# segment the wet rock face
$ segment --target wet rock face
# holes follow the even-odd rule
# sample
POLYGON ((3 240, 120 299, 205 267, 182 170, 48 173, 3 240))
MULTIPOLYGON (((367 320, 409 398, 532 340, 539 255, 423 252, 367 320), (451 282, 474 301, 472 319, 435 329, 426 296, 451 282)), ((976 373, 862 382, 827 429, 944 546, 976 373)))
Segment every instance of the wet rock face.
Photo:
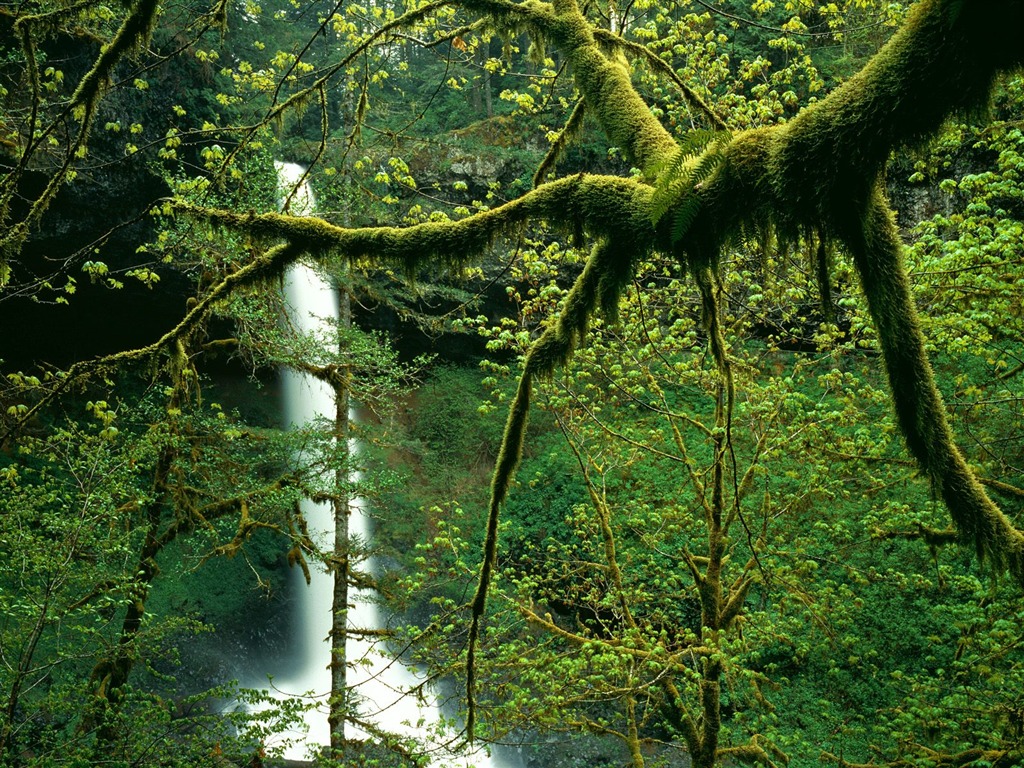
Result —
POLYGON ((450 176, 455 177, 461 177, 480 185, 484 179, 499 179, 504 175, 510 163, 506 160, 495 157, 490 157, 467 155, 452 159, 449 168, 450 176))
POLYGON ((138 263, 137 245, 150 239, 152 223, 143 212, 152 201, 167 194, 167 187, 139 163, 119 165, 116 172, 78 178, 60 193, 21 252, 17 281, 38 286, 24 294, 7 294, 0 302, 0 327, 20 329, 4 338, 4 358, 62 364, 151 342, 168 328, 168 319, 181 314, 191 284, 182 276, 164 271, 159 288, 151 289, 119 276, 125 287, 116 290, 90 279, 80 266, 91 259, 106 262, 112 275, 138 263))
POLYGON ((904 177, 890 178, 887 191, 892 205, 897 212, 900 228, 907 229, 920 222, 938 215, 951 213, 954 206, 953 198, 934 184, 911 184, 906 182, 904 177))
POLYGON ((504 189, 515 188, 518 194, 528 189, 524 166, 513 157, 479 153, 477 148, 459 143, 451 143, 423 157, 417 157, 410 165, 414 170, 419 188, 430 190, 452 197, 452 189, 458 189, 454 197, 463 199, 467 206, 475 200, 485 200, 495 181, 504 189))
MULTIPOLYGON (((47 362, 58 364, 149 343, 168 329, 168 318, 180 317, 192 281, 169 270, 160 270, 161 282, 152 290, 117 273, 150 259, 138 247, 152 238, 155 219, 146 213, 154 202, 170 194, 151 153, 126 149, 129 142, 144 147, 166 135, 171 104, 192 97, 186 89, 191 74, 178 64, 176 69, 156 67, 148 75, 155 86, 143 91, 128 83, 117 83, 100 104, 87 145, 88 154, 76 166, 76 176, 62 187, 25 243, 15 263, 11 286, 0 295, 0 328, 18 330, 5 335, 2 353, 8 361, 47 362), (102 261, 125 286, 117 290, 92 281, 81 265, 88 261, 102 261), (129 130, 134 123, 144 128, 140 134, 129 130)), ((76 81, 93 62, 97 48, 87 40, 58 37, 49 43, 61 62, 67 82, 76 81)), ((40 166, 23 174, 19 187, 20 208, 12 212, 15 217, 23 216, 46 187, 53 169, 40 166)), ((0 173, 13 169, 10 158, 0 156, 0 173)), ((182 147, 183 155, 196 150, 182 147)), ((40 164, 51 160, 40 155, 40 164)))

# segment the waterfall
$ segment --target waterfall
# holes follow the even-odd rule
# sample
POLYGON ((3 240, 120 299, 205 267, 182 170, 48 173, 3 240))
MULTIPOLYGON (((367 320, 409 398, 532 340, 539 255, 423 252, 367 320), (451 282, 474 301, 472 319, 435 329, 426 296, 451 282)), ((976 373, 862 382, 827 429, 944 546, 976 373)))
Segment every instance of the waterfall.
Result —
MULTIPOLYGON (((330 740, 327 719, 327 705, 331 681, 329 670, 333 578, 324 568, 310 561, 310 583, 307 587, 301 573, 291 573, 292 589, 299 593, 293 620, 300 630, 293 633, 294 642, 289 654, 297 658, 298 670, 283 679, 274 679, 275 693, 282 697, 310 697, 317 704, 305 713, 306 735, 297 735, 298 739, 285 755, 292 760, 307 757, 309 745, 328 745, 330 740)), ((331 286, 307 265, 297 264, 289 268, 285 278, 284 291, 290 321, 296 332, 306 333, 315 332, 336 321, 338 316, 336 296, 331 286)), ((286 370, 282 372, 282 396, 285 425, 296 427, 334 415, 334 393, 329 385, 309 375, 286 370)), ((330 504, 304 499, 300 505, 312 539, 320 549, 329 549, 333 532, 333 514, 330 504)), ((286 170, 278 168, 283 180, 286 170)))
MULTIPOLYGON (((420 739, 434 756, 434 766, 473 766, 477 768, 511 768, 521 760, 499 760, 482 752, 456 758, 442 745, 442 716, 435 702, 407 693, 423 682, 416 670, 389 656, 383 644, 349 637, 346 644, 349 690, 353 692, 360 718, 383 730, 420 739)), ((297 742, 284 753, 287 759, 302 760, 330 743, 327 715, 330 690, 330 638, 333 577, 315 562, 310 562, 311 583, 307 586, 299 573, 294 576, 299 597, 295 620, 301 640, 288 654, 301 660, 297 671, 280 677, 273 675, 274 695, 281 699, 298 696, 316 703, 306 714, 306 734, 291 734, 297 742)), ((298 334, 329 338, 338 318, 338 300, 330 283, 305 264, 297 263, 288 269, 284 291, 288 321, 298 334)), ((331 387, 308 375, 286 370, 282 375, 285 425, 297 427, 319 419, 333 420, 336 411, 331 387)), ((280 188, 288 195, 295 188, 289 210, 304 215, 312 212, 316 203, 307 185, 296 186, 304 173, 300 165, 276 162, 280 188)), ((386 624, 379 607, 365 589, 349 592, 354 607, 348 611, 349 629, 380 629, 386 624)), ((302 503, 310 535, 320 548, 330 551, 333 541, 333 513, 330 504, 302 503)), ((369 521, 361 502, 357 498, 350 506, 349 536, 354 540, 370 541, 369 521)), ((369 737, 347 725, 346 735, 350 740, 369 737)), ((350 440, 349 451, 359 450, 355 442, 350 440)), ((373 560, 363 566, 373 573, 373 560)), ((443 741, 451 742, 451 732, 443 741)))

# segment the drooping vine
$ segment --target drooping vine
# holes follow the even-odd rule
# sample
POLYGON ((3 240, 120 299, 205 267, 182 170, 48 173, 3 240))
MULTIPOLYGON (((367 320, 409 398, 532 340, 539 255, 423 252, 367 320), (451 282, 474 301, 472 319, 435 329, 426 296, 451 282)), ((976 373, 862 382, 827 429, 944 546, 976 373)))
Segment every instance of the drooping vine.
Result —
POLYGON ((566 297, 558 316, 551 321, 527 353, 515 396, 510 407, 492 479, 483 560, 472 605, 467 655, 467 733, 473 738, 475 723, 475 656, 490 583, 497 557, 499 512, 506 499, 521 460, 533 385, 536 379, 550 376, 570 359, 573 352, 584 339, 591 320, 599 311, 609 315, 616 311, 621 293, 629 283, 635 264, 645 251, 607 237, 595 245, 584 268, 566 297))

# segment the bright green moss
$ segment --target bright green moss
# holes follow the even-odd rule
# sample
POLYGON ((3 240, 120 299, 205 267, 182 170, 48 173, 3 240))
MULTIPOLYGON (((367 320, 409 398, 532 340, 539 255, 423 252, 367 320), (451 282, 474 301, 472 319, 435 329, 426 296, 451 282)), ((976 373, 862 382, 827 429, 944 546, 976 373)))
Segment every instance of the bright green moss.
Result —
POLYGON ((567 2, 555 8, 561 12, 557 24, 558 36, 555 41, 571 63, 576 84, 593 115, 597 118, 610 141, 621 148, 627 157, 643 170, 655 165, 676 148, 676 143, 632 86, 628 70, 620 57, 610 57, 603 52, 595 40, 591 27, 574 3, 567 2))

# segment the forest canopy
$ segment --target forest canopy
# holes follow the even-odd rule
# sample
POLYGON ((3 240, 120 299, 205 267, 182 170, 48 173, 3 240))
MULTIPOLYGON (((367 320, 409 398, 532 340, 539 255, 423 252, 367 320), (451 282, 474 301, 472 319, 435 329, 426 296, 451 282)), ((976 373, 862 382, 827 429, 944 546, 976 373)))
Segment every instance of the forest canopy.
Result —
MULTIPOLYGON (((525 740, 540 732, 583 732, 617 741, 633 767, 685 758, 691 765, 1014 766, 1024 750, 1021 478, 1020 258, 1024 247, 1022 0, 927 0, 893 3, 436 0, 393 4, 139 2, 115 7, 87 1, 0 5, 0 164, 0 306, 4 328, 0 479, 7 489, 2 526, 0 765, 49 765, 69 761, 196 765, 270 739, 250 714, 196 716, 162 665, 202 618, 152 611, 162 586, 241 555, 260 584, 278 549, 299 569, 331 572, 337 585, 332 740, 322 764, 357 764, 342 725, 363 723, 344 686, 347 589, 375 584, 396 605, 428 595, 430 618, 387 636, 439 676, 459 675, 466 740, 525 740), (440 426, 425 419, 357 492, 346 405, 351 394, 391 430, 408 397, 442 413, 456 398, 405 394, 422 371, 352 324, 352 307, 372 302, 431 332, 482 337, 490 401, 440 426), (260 376, 286 368, 320 378, 340 397, 336 419, 309 430, 283 430, 211 401, 210 371, 227 364, 260 376), (301 499, 329 502, 342 522, 353 493, 379 497, 383 530, 390 502, 413 506, 423 534, 400 554, 400 577, 360 571, 367 542, 311 537, 301 499), (325 338, 306 338, 284 321, 280 283, 298 262, 322 272, 343 296, 340 321, 325 338), (396 457, 407 456, 434 497, 386 488, 396 457), (319 201, 311 213, 301 183, 282 184, 274 159, 299 162, 319 201), (494 459, 488 495, 467 467, 481 455, 494 459), (505 427, 472 431, 500 406, 505 427)), ((412 744, 369 730, 400 761, 423 761, 412 744)))

